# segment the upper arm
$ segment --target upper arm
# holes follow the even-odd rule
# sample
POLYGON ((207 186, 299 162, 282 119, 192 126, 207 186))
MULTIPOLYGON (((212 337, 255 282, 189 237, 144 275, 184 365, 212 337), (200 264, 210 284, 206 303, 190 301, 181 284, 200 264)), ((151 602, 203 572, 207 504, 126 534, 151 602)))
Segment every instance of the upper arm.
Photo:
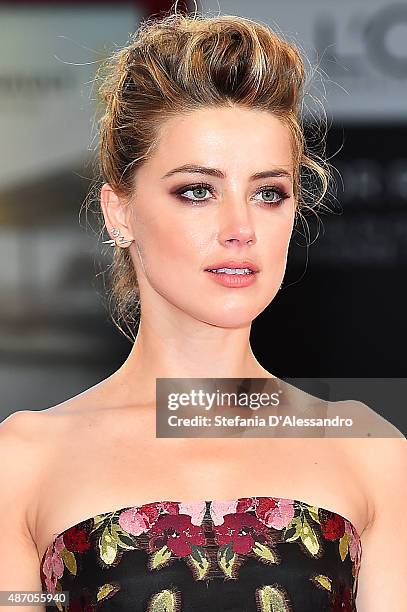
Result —
MULTIPOLYGON (((0 500, 0 591, 42 590, 40 577, 38 552, 27 522, 27 508, 30 500, 33 487, 33 476, 35 472, 36 458, 33 454, 33 447, 30 441, 30 428, 32 430, 32 420, 36 415, 27 411, 13 413, 0 424, 0 489, 1 493, 0 500)), ((42 606, 24 606, 26 612, 44 610, 42 606)), ((15 606, 4 606, 0 610, 16 610, 15 606)))
POLYGON ((371 463, 372 469, 366 475, 370 480, 369 485, 374 501, 374 511, 372 521, 362 534, 362 560, 359 575, 357 602, 358 612, 380 612, 385 609, 394 612, 402 612, 406 609, 407 595, 407 540, 406 517, 407 493, 407 441, 400 439, 383 439, 366 441, 374 443, 372 455, 376 457, 371 463))

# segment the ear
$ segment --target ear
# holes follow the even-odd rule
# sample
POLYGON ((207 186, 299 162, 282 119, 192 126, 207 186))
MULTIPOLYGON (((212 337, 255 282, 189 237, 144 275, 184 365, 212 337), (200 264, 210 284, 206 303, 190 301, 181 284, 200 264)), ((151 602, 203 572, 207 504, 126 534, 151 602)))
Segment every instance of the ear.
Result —
POLYGON ((104 183, 101 189, 100 198, 100 203, 107 230, 111 238, 114 239, 115 237, 112 232, 113 228, 115 228, 128 239, 134 238, 129 235, 129 226, 127 220, 127 216, 129 212, 129 205, 127 201, 116 194, 108 183, 104 183))

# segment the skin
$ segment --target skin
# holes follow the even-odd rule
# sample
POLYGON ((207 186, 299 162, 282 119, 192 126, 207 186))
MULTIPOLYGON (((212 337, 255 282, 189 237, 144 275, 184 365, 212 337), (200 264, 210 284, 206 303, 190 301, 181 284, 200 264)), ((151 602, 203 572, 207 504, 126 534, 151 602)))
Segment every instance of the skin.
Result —
MULTIPOLYGON (((292 182, 289 178, 259 179, 251 183, 247 178, 253 173, 278 167, 293 173, 288 130, 278 120, 269 114, 239 109, 215 109, 196 112, 193 116, 172 118, 164 128, 159 147, 155 157, 137 171, 136 194, 129 207, 115 195, 106 183, 102 189, 102 206, 107 228, 117 227, 126 238, 135 238, 136 242, 129 247, 139 280, 142 312, 140 334, 121 372, 131 399, 141 380, 154 380, 151 374, 152 357, 157 371, 164 371, 170 376, 200 376, 204 375, 237 376, 242 372, 263 375, 267 373, 252 354, 248 340, 252 321, 263 311, 276 295, 284 276, 289 242, 293 227, 295 204, 292 194, 292 182), (203 268, 226 258, 252 258, 261 268, 259 282, 242 290, 228 290, 214 282, 203 268), (202 174, 181 173, 162 180, 163 174, 188 162, 225 170, 228 178, 223 179, 202 174), (264 184, 276 185, 291 196, 277 206, 269 207, 265 193, 254 194, 264 184), (189 189, 184 194, 184 202, 176 198, 174 192, 199 181, 208 182, 216 190, 213 196, 206 189, 197 194, 189 189), (248 157, 241 153, 242 140, 248 157)), ((268 195, 268 199, 278 200, 277 194, 268 195)))
POLYGON ((0 425, 0 460, 8 469, 2 471, 0 513, 2 536, 0 547, 0 589, 41 589, 38 564, 53 535, 99 513, 157 500, 229 499, 254 495, 272 495, 302 500, 338 512, 351 520, 362 537, 363 555, 357 604, 360 612, 377 612, 386 609, 402 612, 406 603, 407 537, 402 527, 405 513, 407 458, 405 438, 387 422, 381 423, 389 438, 362 439, 378 423, 367 406, 339 402, 342 409, 358 410, 364 424, 358 438, 173 439, 155 438, 155 383, 157 377, 274 377, 254 357, 249 342, 251 323, 275 297, 283 279, 296 208, 291 177, 250 180, 251 174, 279 168, 293 175, 289 130, 271 114, 249 109, 221 108, 196 111, 188 116, 174 117, 163 126, 158 146, 152 158, 136 171, 136 191, 129 202, 118 196, 107 183, 101 189, 101 205, 108 231, 115 226, 125 238, 135 238, 129 247, 140 283, 141 322, 136 341, 123 365, 109 377, 79 395, 46 410, 15 412, 0 425), (253 259, 261 270, 254 285, 234 290, 216 284, 203 268, 225 258, 253 259), (186 163, 221 169, 225 178, 186 172, 162 179, 163 174, 186 163), (279 196, 258 189, 266 184, 289 194, 279 206, 264 203, 279 196), (214 193, 191 191, 190 186, 200 181, 209 183, 214 193), (185 195, 200 202, 180 201, 173 192, 182 188, 185 195))

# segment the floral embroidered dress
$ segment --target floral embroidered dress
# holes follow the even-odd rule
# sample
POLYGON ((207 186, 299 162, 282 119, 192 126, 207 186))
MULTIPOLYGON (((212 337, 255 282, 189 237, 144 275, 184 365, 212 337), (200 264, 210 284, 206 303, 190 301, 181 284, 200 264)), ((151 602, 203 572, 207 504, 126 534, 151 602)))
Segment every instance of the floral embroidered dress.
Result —
POLYGON ((302 501, 275 497, 251 497, 224 501, 203 501, 187 502, 161 501, 109 512, 85 520, 55 536, 43 555, 40 568, 43 590, 53 594, 63 591, 69 591, 69 603, 58 603, 45 609, 72 612, 102 610, 141 612, 204 612, 210 611, 245 612, 354 612, 362 550, 360 537, 350 521, 337 513, 302 501))

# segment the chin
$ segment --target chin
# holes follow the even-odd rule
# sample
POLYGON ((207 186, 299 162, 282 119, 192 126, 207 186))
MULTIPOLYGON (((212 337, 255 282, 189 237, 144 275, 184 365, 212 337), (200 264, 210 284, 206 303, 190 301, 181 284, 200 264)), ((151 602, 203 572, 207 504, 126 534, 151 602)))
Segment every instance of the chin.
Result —
POLYGON ((259 311, 253 311, 250 309, 238 308, 234 309, 215 312, 212 308, 210 312, 203 313, 197 318, 209 324, 217 327, 234 329, 232 328, 242 328, 249 327, 258 315, 259 311))

